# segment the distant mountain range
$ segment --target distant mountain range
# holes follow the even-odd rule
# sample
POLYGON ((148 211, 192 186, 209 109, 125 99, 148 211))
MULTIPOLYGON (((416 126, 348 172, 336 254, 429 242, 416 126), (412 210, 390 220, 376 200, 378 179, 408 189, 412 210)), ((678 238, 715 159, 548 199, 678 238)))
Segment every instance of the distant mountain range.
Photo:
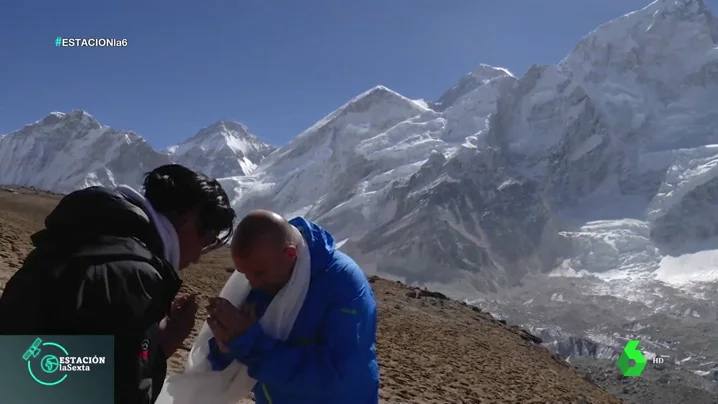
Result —
POLYGON ((607 233, 645 240, 638 258, 645 261, 637 272, 653 274, 668 249, 712 238, 718 232, 717 193, 718 92, 718 23, 701 0, 657 0, 645 8, 602 25, 582 39, 560 64, 533 66, 519 79, 503 68, 480 65, 434 102, 411 100, 381 85, 357 96, 275 151, 241 124, 220 120, 183 142, 164 151, 154 151, 139 135, 102 126, 86 112, 54 113, 0 139, 0 183, 24 184, 64 192, 89 185, 126 183, 137 187, 144 171, 173 160, 221 179, 240 215, 252 208, 270 208, 287 215, 305 215, 324 223, 366 267, 422 284, 450 285, 455 294, 494 291, 519 284, 527 274, 541 274, 560 268, 565 274, 620 272, 629 264, 611 256, 624 247, 607 244, 607 233), (634 220, 596 227, 594 220, 627 219, 634 220), (605 250, 604 262, 590 255, 605 250))

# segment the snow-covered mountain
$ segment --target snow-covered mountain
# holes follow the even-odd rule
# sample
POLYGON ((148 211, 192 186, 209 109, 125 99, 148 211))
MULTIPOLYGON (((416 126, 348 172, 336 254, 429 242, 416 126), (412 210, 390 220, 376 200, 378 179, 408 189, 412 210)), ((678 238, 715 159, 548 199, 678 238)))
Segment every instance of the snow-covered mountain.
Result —
POLYGON ((86 112, 77 110, 67 113, 53 112, 43 119, 14 132, 0 137, 0 184, 17 184, 64 192, 88 186, 126 184, 139 187, 144 173, 160 165, 176 162, 198 169, 211 176, 245 175, 255 168, 273 149, 251 134, 245 126, 234 122, 220 121, 204 129, 188 140, 163 152, 156 151, 143 139, 133 132, 116 130, 102 125, 86 112))
MULTIPOLYGON (((716 370, 715 356, 718 351, 715 282, 718 277, 718 200, 715 196, 718 181, 715 169, 718 155, 715 107, 718 97, 718 22, 701 0, 663 0, 601 26, 582 39, 572 52, 557 66, 534 66, 515 86, 500 97, 497 112, 491 119, 486 145, 497 151, 498 166, 510 169, 515 178, 529 178, 540 183, 543 197, 560 229, 557 253, 558 265, 547 278, 524 279, 522 288, 479 302, 489 310, 513 313, 514 321, 542 324, 561 324, 564 329, 601 343, 605 352, 621 348, 628 338, 641 339, 647 352, 657 352, 684 366, 696 366, 703 372, 716 370)), ((574 340, 563 338, 563 350, 569 345, 580 351, 574 340)))
POLYGON ((272 154, 250 176, 225 179, 225 184, 233 196, 235 205, 240 212, 259 207, 275 209, 289 215, 307 215, 324 223, 342 237, 360 237, 391 219, 397 206, 395 201, 388 200, 393 188, 419 170, 432 154, 451 156, 464 149, 474 150, 478 134, 487 128, 487 119, 494 110, 499 93, 517 80, 505 69, 482 66, 478 70, 489 71, 480 84, 464 94, 457 94, 444 112, 433 111, 425 103, 408 99, 385 87, 379 86, 359 95, 306 130, 289 143, 272 154))
MULTIPOLYGON (((411 100, 381 85, 359 95, 274 152, 238 124, 218 122, 165 153, 156 153, 139 136, 102 127, 84 113, 56 114, 0 139, 0 183, 19 183, 60 190, 97 183, 135 182, 143 169, 173 159, 221 178, 240 216, 253 208, 270 208, 286 215, 305 215, 325 225, 366 270, 422 284, 453 295, 473 299, 493 311, 511 312, 516 319, 544 318, 546 324, 559 324, 580 337, 558 345, 569 352, 612 352, 608 343, 637 333, 633 325, 663 316, 684 330, 703 331, 718 319, 710 290, 697 282, 718 280, 718 108, 718 22, 701 0, 657 0, 644 8, 604 24, 581 39, 565 59, 554 65, 534 66, 519 78, 504 69, 481 64, 434 102, 411 100), (602 340, 602 347, 583 349, 575 341, 602 340), (592 321, 568 320, 582 315, 578 305, 595 316, 592 321), (544 302, 534 291, 549 291, 552 298, 544 302)), ((700 340, 684 346, 682 354, 696 358, 718 351, 718 345, 696 353, 700 340)), ((675 349, 674 344, 655 342, 660 349, 675 349)))
POLYGON ((715 103, 718 74, 718 23, 701 0, 658 0, 643 9, 604 24, 580 40, 576 47, 558 65, 534 66, 519 79, 503 68, 481 65, 461 79, 435 102, 413 101, 381 85, 359 95, 277 150, 261 142, 241 124, 221 121, 207 127, 188 140, 157 153, 137 135, 101 126, 86 113, 55 114, 0 139, 0 182, 22 183, 64 191, 92 184, 125 182, 137 185, 141 173, 158 164, 173 160, 222 178, 240 214, 256 207, 271 208, 288 215, 305 215, 324 223, 351 250, 376 269, 404 276, 411 280, 458 284, 469 293, 514 285, 526 275, 552 271, 563 274, 625 275, 627 268, 655 277, 661 261, 672 262, 664 251, 716 236, 718 219, 713 217, 712 183, 718 156, 715 103), (596 257, 595 251, 615 251, 596 257))
POLYGON ((193 137, 177 145, 169 147, 166 152, 175 162, 190 167, 200 168, 204 174, 217 178, 227 177, 239 175, 246 175, 252 172, 263 159, 272 152, 275 148, 266 144, 250 132, 248 128, 240 123, 225 121, 219 121, 201 130, 193 137))
POLYGON ((169 157, 153 150, 151 146, 139 136, 132 132, 118 131, 106 126, 100 125, 94 118, 84 111, 73 111, 67 114, 54 112, 43 119, 0 138, 0 183, 9 184, 31 185, 40 188, 63 192, 92 185, 125 183, 135 185, 140 183, 143 173, 159 165, 170 163, 169 157))
MULTIPOLYGON (((607 353, 631 335, 654 340, 655 350, 700 361, 718 351, 718 345, 698 339, 679 348, 661 333, 715 331, 716 303, 699 283, 718 279, 718 200, 716 194, 718 66, 718 22, 701 0, 658 0, 643 9, 604 24, 579 41, 578 45, 558 65, 534 66, 519 79, 500 69, 483 66, 462 79, 437 102, 418 104, 381 87, 359 96, 276 152, 250 176, 223 180, 234 191, 235 205, 240 212, 264 205, 287 214, 305 214, 326 224, 365 268, 470 299, 479 292, 499 291, 496 298, 478 302, 497 312, 516 307, 530 300, 501 292, 513 286, 543 290, 563 276, 575 279, 567 284, 583 293, 551 305, 569 305, 565 317, 543 316, 582 337, 554 344, 563 348, 578 341, 601 341, 607 353), (645 327, 640 333, 620 325, 654 321, 657 315, 672 319, 664 329, 645 327), (595 321, 580 321, 581 310, 569 308, 578 302, 596 314, 595 321), (697 321, 691 306, 705 308, 697 321), (685 293, 702 301, 691 304, 685 293)), ((707 359, 700 366, 715 366, 707 359)), ((540 306, 531 311, 537 319, 540 306)))
POLYGON ((586 36, 558 65, 534 66, 519 80, 503 69, 482 65, 462 79, 435 103, 417 103, 380 86, 350 101, 273 154, 250 176, 225 179, 239 212, 262 206, 290 214, 305 214, 329 226, 355 255, 364 256, 382 272, 387 271, 414 281, 447 283, 476 292, 515 284, 527 273, 539 273, 558 267, 565 273, 625 272, 633 262, 642 258, 641 272, 652 277, 664 254, 657 252, 664 233, 683 238, 704 239, 714 235, 713 219, 703 220, 709 201, 704 196, 689 205, 697 219, 678 221, 670 209, 682 212, 696 192, 709 192, 698 186, 710 180, 704 172, 714 157, 716 86, 718 74, 715 18, 700 0, 663 0, 603 25, 586 36), (597 248, 619 249, 614 237, 623 237, 631 251, 597 256, 590 252, 597 248))

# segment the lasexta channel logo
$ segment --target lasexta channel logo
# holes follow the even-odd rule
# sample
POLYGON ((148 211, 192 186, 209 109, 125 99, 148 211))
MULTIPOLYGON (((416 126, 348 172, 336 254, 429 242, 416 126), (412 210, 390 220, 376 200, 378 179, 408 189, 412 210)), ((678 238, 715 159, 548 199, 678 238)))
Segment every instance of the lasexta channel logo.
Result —
POLYGON ((48 386, 54 386, 59 384, 66 380, 69 374, 75 372, 89 372, 94 366, 100 366, 105 364, 105 357, 96 356, 88 357, 90 356, 81 357, 73 356, 60 344, 50 341, 44 341, 40 338, 36 338, 27 350, 22 354, 22 359, 27 362, 27 367, 29 375, 34 381, 41 385, 48 386))
POLYGON ((639 340, 629 340, 616 363, 623 376, 632 377, 640 376, 643 372, 647 363, 647 361, 642 352, 638 350, 639 340))

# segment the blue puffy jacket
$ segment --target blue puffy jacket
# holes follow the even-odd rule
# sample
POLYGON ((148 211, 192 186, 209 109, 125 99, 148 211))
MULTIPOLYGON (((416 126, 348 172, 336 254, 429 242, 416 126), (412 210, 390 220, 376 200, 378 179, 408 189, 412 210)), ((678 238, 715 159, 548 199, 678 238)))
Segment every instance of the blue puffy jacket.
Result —
MULTIPOLYGON (((238 360, 247 366, 249 375, 258 381, 253 391, 258 404, 303 404, 378 404, 379 375, 375 349, 377 319, 376 304, 372 290, 363 272, 351 258, 336 249, 332 235, 319 226, 302 218, 295 218, 290 221, 302 234, 307 242, 311 257, 311 281, 306 298, 287 341, 281 342, 265 334, 258 323, 228 344, 232 353, 225 355, 218 350, 214 337, 210 341, 210 361, 215 370, 225 369, 232 360, 238 360)), ((256 302, 259 317, 265 311, 273 297, 258 289, 252 289, 247 298, 247 302, 256 302)))

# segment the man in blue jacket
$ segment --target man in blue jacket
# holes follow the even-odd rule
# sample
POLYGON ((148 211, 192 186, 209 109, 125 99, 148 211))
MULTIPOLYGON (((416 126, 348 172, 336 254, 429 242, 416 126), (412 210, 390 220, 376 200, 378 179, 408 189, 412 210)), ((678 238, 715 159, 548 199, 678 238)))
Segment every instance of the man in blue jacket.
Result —
POLYGON ((375 349, 377 317, 374 295, 364 273, 350 257, 337 250, 332 235, 319 226, 301 217, 287 221, 276 213, 265 211, 253 211, 238 224, 232 243, 232 256, 239 271, 246 276, 252 288, 243 307, 238 309, 224 298, 213 299, 208 308, 208 323, 214 335, 210 342, 209 360, 216 371, 225 368, 235 359, 247 366, 249 375, 258 381, 253 391, 257 403, 278 404, 290 403, 333 404, 378 404, 379 375, 375 349), (279 341, 266 334, 257 320, 264 312, 274 296, 290 279, 297 257, 298 237, 303 237, 308 247, 311 259, 311 279, 306 298, 287 341, 279 341))

